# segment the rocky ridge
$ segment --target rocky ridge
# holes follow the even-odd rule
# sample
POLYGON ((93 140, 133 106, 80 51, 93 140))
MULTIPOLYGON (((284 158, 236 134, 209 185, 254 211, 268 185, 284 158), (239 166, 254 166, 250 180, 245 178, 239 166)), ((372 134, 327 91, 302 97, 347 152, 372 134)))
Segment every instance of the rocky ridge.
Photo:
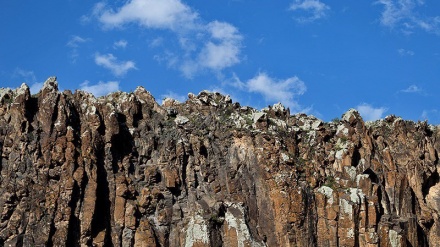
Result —
POLYGON ((285 246, 437 246, 440 240, 440 185, 438 158, 440 130, 424 122, 415 123, 393 116, 374 122, 364 122, 358 112, 349 109, 338 121, 326 123, 314 117, 301 114, 293 115, 279 103, 259 111, 233 103, 228 96, 204 91, 196 95, 190 94, 184 104, 168 98, 160 106, 148 91, 139 86, 133 93, 118 92, 99 98, 83 91, 59 92, 56 78, 48 78, 38 95, 32 95, 25 83, 19 89, 0 89, 0 246, 285 246))

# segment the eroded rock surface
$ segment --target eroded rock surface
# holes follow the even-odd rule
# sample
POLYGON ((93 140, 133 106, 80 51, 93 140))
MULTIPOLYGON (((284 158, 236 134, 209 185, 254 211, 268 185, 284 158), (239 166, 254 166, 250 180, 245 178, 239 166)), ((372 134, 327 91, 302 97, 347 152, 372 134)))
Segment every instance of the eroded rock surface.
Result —
POLYGON ((440 191, 438 158, 440 131, 424 122, 415 123, 392 116, 380 121, 365 123, 356 111, 350 110, 337 122, 328 123, 304 114, 290 115, 289 110, 278 104, 260 111, 233 103, 229 97, 205 91, 198 95, 190 94, 185 104, 168 99, 161 105, 142 87, 131 93, 115 93, 98 99, 85 92, 59 92, 55 78, 49 78, 40 92, 32 97, 26 84, 14 90, 0 88, 0 245, 9 246, 306 246, 437 246, 440 241, 440 191))

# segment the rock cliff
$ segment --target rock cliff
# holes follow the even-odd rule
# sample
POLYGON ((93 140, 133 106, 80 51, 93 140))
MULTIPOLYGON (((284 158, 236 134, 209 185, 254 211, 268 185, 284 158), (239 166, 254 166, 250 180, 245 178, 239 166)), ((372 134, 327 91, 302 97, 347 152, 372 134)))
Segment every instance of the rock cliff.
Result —
POLYGON ((440 224, 439 129, 424 122, 413 123, 394 116, 366 124, 355 110, 349 110, 339 120, 327 123, 303 114, 292 115, 280 103, 259 111, 233 103, 229 97, 204 91, 197 95, 189 94, 185 104, 167 98, 161 106, 142 86, 131 93, 118 92, 99 98, 85 92, 59 92, 56 78, 49 78, 38 95, 32 95, 25 84, 16 90, 0 89, 0 246, 213 246, 433 246, 440 244, 440 224))

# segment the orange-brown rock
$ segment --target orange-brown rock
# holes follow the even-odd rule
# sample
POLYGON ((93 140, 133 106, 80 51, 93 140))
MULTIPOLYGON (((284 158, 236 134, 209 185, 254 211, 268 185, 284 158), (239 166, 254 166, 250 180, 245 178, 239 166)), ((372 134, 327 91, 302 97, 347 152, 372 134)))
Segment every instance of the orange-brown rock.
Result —
POLYGON ((355 110, 349 110, 340 120, 328 123, 304 114, 290 115, 290 111, 278 103, 260 111, 234 103, 228 96, 204 91, 197 95, 191 93, 184 104, 167 98, 162 106, 141 86, 132 93, 117 92, 98 99, 86 92, 59 92, 56 78, 49 78, 38 95, 31 95, 25 83, 19 89, 0 89, 0 246, 213 246, 363 246, 367 247, 382 246, 438 246, 440 239, 440 185, 439 166, 440 132, 438 127, 422 122, 405 121, 394 116, 366 124, 355 110))

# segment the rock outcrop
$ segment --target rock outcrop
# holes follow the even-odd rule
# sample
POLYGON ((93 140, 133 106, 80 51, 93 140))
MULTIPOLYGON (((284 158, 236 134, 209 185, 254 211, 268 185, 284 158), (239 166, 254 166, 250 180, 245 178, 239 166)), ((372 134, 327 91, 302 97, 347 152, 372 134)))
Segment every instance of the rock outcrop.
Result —
POLYGON ((0 89, 0 246, 227 246, 438 246, 440 235, 439 129, 424 122, 415 123, 391 116, 379 121, 365 123, 356 111, 350 109, 340 120, 328 123, 304 114, 290 115, 289 110, 278 104, 260 111, 233 103, 229 97, 204 91, 197 95, 189 94, 185 104, 169 99, 159 106, 150 93, 140 86, 132 93, 119 92, 98 98, 86 92, 59 92, 55 78, 48 78, 38 95, 31 95, 26 84, 15 90, 0 89))

